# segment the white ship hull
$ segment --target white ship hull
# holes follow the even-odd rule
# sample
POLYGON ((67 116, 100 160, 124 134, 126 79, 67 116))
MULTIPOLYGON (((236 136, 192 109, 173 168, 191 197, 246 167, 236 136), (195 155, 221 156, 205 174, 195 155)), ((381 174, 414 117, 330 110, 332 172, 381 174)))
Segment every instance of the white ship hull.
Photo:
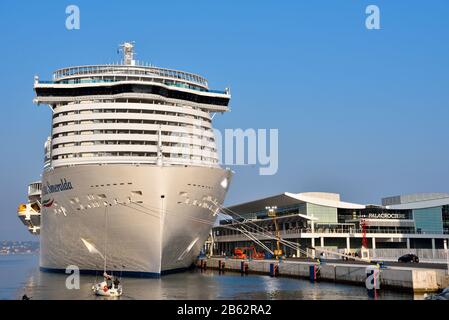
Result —
POLYGON ((44 173, 42 202, 48 204, 42 208, 40 265, 43 270, 62 271, 72 264, 85 271, 103 270, 104 260, 99 254, 89 252, 81 239, 85 239, 106 256, 108 270, 122 271, 129 274, 152 276, 157 276, 170 271, 188 268, 199 253, 215 221, 217 209, 222 205, 232 173, 225 169, 194 166, 166 166, 112 164, 108 165, 87 165, 57 168, 44 173))

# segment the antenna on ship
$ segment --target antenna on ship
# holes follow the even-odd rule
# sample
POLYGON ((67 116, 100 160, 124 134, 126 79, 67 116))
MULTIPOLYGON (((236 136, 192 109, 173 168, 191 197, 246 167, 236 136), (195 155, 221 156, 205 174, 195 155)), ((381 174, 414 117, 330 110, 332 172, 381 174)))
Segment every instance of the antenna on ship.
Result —
POLYGON ((130 42, 124 42, 123 44, 119 45, 123 54, 123 60, 125 65, 129 65, 133 66, 137 63, 136 62, 134 59, 134 41, 130 42))

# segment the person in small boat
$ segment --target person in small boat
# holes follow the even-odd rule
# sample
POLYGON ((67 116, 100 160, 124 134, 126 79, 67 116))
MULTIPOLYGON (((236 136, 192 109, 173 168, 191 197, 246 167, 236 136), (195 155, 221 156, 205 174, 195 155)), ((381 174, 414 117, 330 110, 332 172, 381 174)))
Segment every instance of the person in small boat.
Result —
POLYGON ((103 275, 103 276, 105 280, 106 284, 109 290, 110 289, 112 288, 112 282, 113 278, 110 274, 109 276, 105 271, 103 275))
POLYGON ((120 283, 119 279, 118 278, 114 278, 114 279, 113 283, 115 288, 119 288, 118 287, 120 283))

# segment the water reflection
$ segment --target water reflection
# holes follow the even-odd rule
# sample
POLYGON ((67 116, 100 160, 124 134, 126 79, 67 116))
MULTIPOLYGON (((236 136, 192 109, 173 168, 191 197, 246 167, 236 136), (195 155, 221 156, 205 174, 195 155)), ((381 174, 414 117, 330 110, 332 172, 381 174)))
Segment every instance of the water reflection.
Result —
MULTIPOLYGON (((123 278, 124 294, 119 299, 235 299, 241 300, 262 299, 306 299, 310 300, 331 299, 341 300, 348 299, 354 300, 363 299, 370 299, 364 287, 323 282, 319 283, 312 283, 307 280, 287 278, 273 278, 268 276, 254 275, 242 276, 238 273, 227 272, 221 275, 216 271, 209 270, 205 271, 193 270, 193 271, 165 276, 159 279, 135 278, 123 278)), ((97 297, 93 295, 91 289, 92 285, 101 279, 101 272, 96 275, 81 275, 79 290, 67 290, 65 284, 68 275, 42 272, 37 268, 38 260, 37 256, 0 257, 0 299, 14 299, 26 294, 33 299, 111 299, 107 297, 97 297)), ((422 299, 423 295, 415 296, 411 294, 388 291, 381 289, 378 295, 378 299, 422 299)))
MULTIPOLYGON (((311 283, 306 280, 302 280, 286 278, 274 278, 256 275, 242 276, 236 273, 227 273, 220 275, 214 271, 208 271, 202 272, 194 270, 188 272, 168 275, 158 279, 123 278, 124 294, 120 299, 234 299, 242 300, 261 299, 310 299, 314 300, 327 299, 369 299, 366 289, 362 287, 327 283, 311 283)), ((68 290, 65 286, 66 275, 36 271, 27 279, 24 291, 34 299, 106 299, 102 297, 92 296, 91 287, 94 282, 100 279, 100 272, 97 278, 92 275, 81 275, 80 290, 68 290)), ((414 299, 413 295, 382 290, 379 293, 378 299, 414 299)))

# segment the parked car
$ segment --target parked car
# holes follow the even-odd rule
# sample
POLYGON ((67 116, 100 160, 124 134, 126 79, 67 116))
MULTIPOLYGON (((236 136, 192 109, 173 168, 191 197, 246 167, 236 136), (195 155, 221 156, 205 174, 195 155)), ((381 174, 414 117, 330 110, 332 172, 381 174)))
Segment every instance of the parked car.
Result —
POLYGON ((398 259, 398 262, 407 263, 411 262, 414 263, 419 263, 419 257, 414 254, 406 254, 402 256, 398 259))

